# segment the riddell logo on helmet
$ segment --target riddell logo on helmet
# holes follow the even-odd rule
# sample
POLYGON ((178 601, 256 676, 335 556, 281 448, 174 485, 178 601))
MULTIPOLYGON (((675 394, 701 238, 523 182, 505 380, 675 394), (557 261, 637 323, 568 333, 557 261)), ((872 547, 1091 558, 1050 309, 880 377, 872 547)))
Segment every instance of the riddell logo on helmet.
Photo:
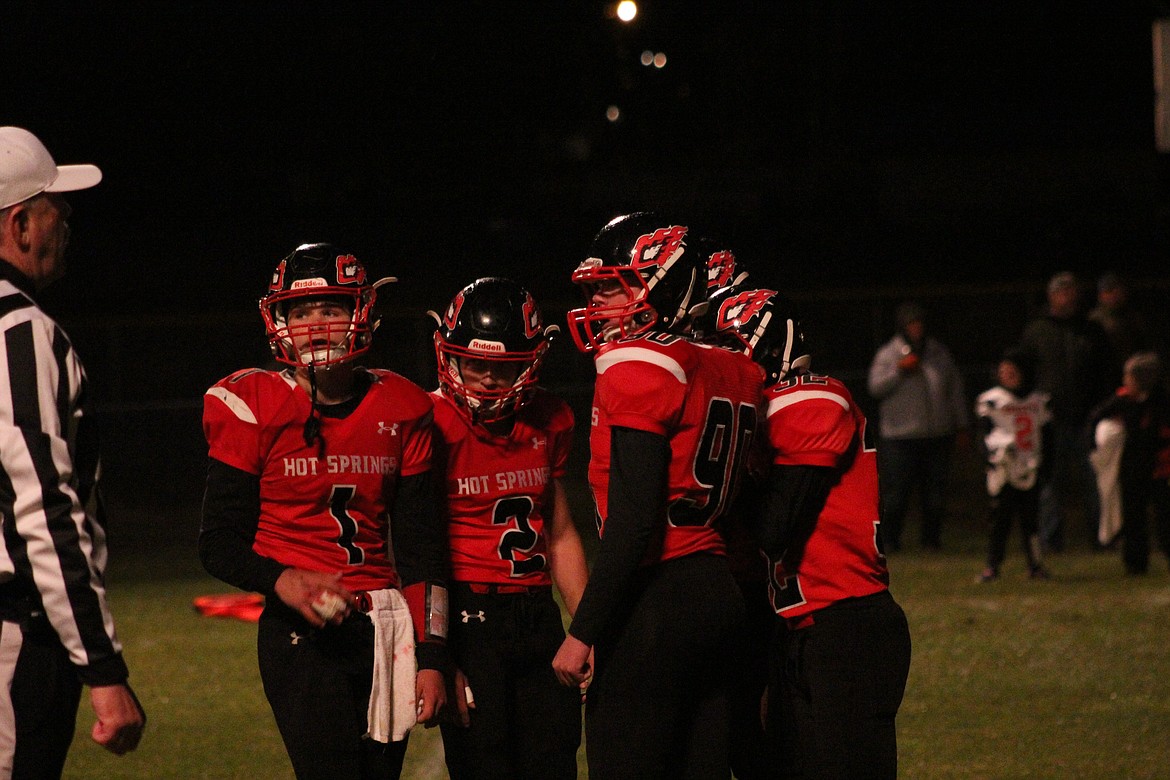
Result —
POLYGON ((472 339, 468 345, 468 350, 490 353, 502 353, 506 352, 505 345, 499 342, 476 339, 472 339))
POLYGON ((308 288, 325 287, 329 285, 326 280, 322 278, 312 278, 308 279, 294 280, 290 286, 290 290, 294 290, 308 288))

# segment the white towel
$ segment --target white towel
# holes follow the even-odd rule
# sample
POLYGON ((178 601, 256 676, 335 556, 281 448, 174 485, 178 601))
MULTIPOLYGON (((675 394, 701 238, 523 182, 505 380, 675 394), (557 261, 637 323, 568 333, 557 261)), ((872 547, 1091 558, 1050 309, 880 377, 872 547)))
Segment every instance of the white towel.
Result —
POLYGON ((1119 475, 1120 461, 1126 438, 1124 426, 1120 420, 1112 418, 1105 418, 1098 423, 1094 431, 1096 446, 1090 453, 1090 461, 1096 474, 1100 506, 1098 540, 1101 545, 1109 545, 1115 538, 1123 526, 1121 493, 1119 475))
POLYGON ((368 727, 367 737, 379 742, 402 741, 417 721, 415 693, 416 669, 414 628, 408 606, 401 592, 395 588, 369 592, 371 607, 369 614, 374 626, 374 660, 372 685, 367 717, 368 727))

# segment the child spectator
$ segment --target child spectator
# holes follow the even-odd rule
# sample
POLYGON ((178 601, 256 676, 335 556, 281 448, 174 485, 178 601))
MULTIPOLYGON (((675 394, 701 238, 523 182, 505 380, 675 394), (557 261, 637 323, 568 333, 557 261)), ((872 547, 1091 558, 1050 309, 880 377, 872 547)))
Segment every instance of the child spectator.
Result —
POLYGON ((1035 390, 1031 362, 1022 353, 1007 351, 997 365, 997 385, 977 396, 975 411, 981 424, 987 463, 986 475, 990 506, 990 536, 986 567, 980 576, 980 582, 989 582, 998 578, 1013 520, 1018 517, 1021 540, 1030 578, 1047 580, 1048 574, 1042 565, 1038 531, 1038 476, 1043 460, 1044 427, 1051 421, 1048 394, 1035 390))
POLYGON ((1100 422, 1110 419, 1120 421, 1124 428, 1124 439, 1118 475, 1121 488, 1122 534, 1122 555, 1126 573, 1133 575, 1143 575, 1148 569, 1150 550, 1148 524, 1149 506, 1154 507, 1155 527, 1160 548, 1170 559, 1170 400, 1161 381, 1161 362, 1154 352, 1138 352, 1125 361, 1122 385, 1111 398, 1099 405, 1089 416, 1090 430, 1094 432, 1100 422))

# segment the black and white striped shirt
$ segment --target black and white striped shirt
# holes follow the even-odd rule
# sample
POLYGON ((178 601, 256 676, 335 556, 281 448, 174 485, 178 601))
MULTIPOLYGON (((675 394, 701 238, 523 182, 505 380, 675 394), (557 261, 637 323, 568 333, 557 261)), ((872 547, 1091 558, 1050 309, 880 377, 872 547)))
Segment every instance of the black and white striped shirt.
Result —
MULTIPOLYGON (((104 524, 97 488, 99 465, 96 425, 86 411, 87 383, 83 367, 64 331, 38 307, 30 294, 33 286, 18 270, 0 260, 0 527, 0 587, 6 600, 18 595, 32 614, 43 613, 53 627, 86 685, 106 685, 125 681, 127 674, 106 596, 104 582, 107 553, 104 524)), ((8 614, 13 604, 1 604, 8 614)))

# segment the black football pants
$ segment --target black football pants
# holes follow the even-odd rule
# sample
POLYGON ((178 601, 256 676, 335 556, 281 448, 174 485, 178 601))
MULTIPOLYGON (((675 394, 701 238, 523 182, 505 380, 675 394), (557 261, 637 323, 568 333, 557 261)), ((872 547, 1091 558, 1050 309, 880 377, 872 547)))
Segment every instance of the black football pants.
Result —
POLYGON ((1005 558, 1007 544, 1010 534, 1013 519, 1018 518, 1019 529, 1023 551, 1029 571, 1038 563, 1034 553, 1033 538, 1036 537, 1035 546, 1038 547, 1038 528, 1039 486, 1034 486, 1026 491, 1016 488, 1009 484, 1005 484, 998 495, 990 498, 990 529, 987 565, 997 570, 1005 558))
POLYGON ((776 752, 772 762, 778 778, 815 778, 819 780, 893 780, 897 775, 897 750, 895 717, 901 703, 908 675, 911 651, 910 637, 905 614, 886 590, 871 596, 844 600, 814 613, 814 625, 794 630, 781 623, 776 633, 773 650, 767 730, 770 745, 776 752))
POLYGON ((367 712, 373 672, 373 625, 365 614, 352 613, 341 625, 315 629, 277 599, 270 599, 258 623, 258 660, 263 687, 298 780, 394 780, 400 776, 408 740, 383 744, 363 737, 367 730, 367 712))
MULTIPOLYGON (((455 583, 450 592, 450 644, 455 661, 467 677, 475 701, 468 728, 445 723, 441 726, 447 767, 452 780, 554 780, 577 778, 577 754, 581 737, 581 704, 579 691, 560 685, 550 664, 565 636, 560 609, 549 587, 529 593, 473 593, 465 583, 455 583)), ((462 690, 451 695, 464 696, 462 690)))
POLYGON ((587 759, 591 780, 628 780, 729 778, 729 646, 741 638, 744 615, 743 599, 723 557, 699 554, 657 564, 639 572, 624 609, 595 645, 595 677, 588 690, 585 721, 587 759))

